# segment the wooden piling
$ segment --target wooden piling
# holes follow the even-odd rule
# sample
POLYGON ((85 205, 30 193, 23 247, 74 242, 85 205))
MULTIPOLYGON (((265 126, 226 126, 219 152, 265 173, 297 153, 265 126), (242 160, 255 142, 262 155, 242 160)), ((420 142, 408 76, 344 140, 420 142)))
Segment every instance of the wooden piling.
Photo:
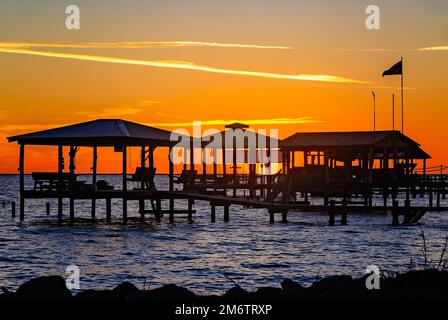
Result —
POLYGON ((6 206, 6 202, 4 199, 2 202, 2 207, 4 208, 6 206))
POLYGON ((211 204, 211 221, 213 224, 216 220, 216 208, 215 204, 211 204))
POLYGON ((193 212, 193 206, 194 200, 192 199, 188 199, 188 220, 189 222, 193 222, 192 214, 193 212))
POLYGON ((348 224, 347 213, 345 212, 344 211, 341 215, 341 225, 345 225, 344 226, 348 224))
POLYGON ((432 186, 428 188, 429 207, 433 207, 433 191, 432 186))
POLYGON ((224 222, 229 222, 229 207, 231 206, 227 205, 224 205, 224 222))
POLYGON ((139 201, 139 206, 140 218, 140 222, 144 222, 145 218, 145 200, 143 199, 139 201))
MULTIPOLYGON (((93 154, 92 177, 92 183, 94 192, 96 192, 97 176, 97 146, 94 146, 93 149, 93 154)), ((92 199, 91 210, 91 217, 94 219, 96 215, 96 199, 94 195, 92 199)))
MULTIPOLYGON (((57 187, 58 194, 59 192, 58 199, 58 221, 62 221, 63 209, 63 203, 62 192, 59 184, 57 187)), ((63 147, 64 146, 60 145, 58 147, 58 172, 61 176, 64 168, 63 157, 63 147)))
POLYGON ((15 218, 16 214, 16 205, 15 201, 12 201, 11 204, 11 214, 12 218, 15 218))
POLYGON ((273 211, 269 211, 269 220, 270 224, 274 224, 275 222, 275 216, 273 211))
POLYGON ((127 216, 127 194, 126 196, 127 190, 127 147, 123 145, 122 152, 122 179, 123 199, 123 206, 122 219, 124 224, 126 224, 128 219, 127 216))
POLYGON ((72 196, 70 199, 70 221, 71 223, 74 222, 75 217, 74 208, 74 200, 72 196))
POLYGON ((282 223, 286 223, 288 222, 287 217, 288 211, 286 210, 282 212, 282 223))
POLYGON ((329 226, 334 226, 335 224, 335 200, 331 200, 330 202, 329 213, 329 226))
POLYGON ((392 214, 392 225, 395 226, 399 225, 399 223, 398 208, 399 204, 397 200, 394 200, 393 202, 393 206, 391 214, 392 214))
POLYGON ((50 204, 48 201, 46 204, 46 215, 49 216, 50 214, 50 204))
POLYGON ((107 198, 106 199, 106 222, 109 223, 111 222, 111 198, 109 197, 107 198))
MULTIPOLYGON (((24 188, 25 190, 24 177, 25 172, 24 169, 25 146, 24 144, 20 144, 20 148, 19 169, 19 173, 20 203, 20 221, 24 221, 24 214, 25 210, 24 205, 25 207, 24 188)), ((14 204, 14 212, 15 210, 15 202, 14 204)))

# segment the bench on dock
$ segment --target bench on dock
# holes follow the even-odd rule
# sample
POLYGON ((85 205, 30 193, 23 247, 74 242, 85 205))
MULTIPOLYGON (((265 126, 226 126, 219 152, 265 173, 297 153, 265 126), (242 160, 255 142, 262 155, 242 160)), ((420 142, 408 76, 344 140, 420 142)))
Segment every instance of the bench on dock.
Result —
MULTIPOLYGON (((130 181, 143 183, 143 188, 144 190, 148 190, 155 191, 156 189, 154 181, 155 174, 156 172, 156 168, 141 167, 137 167, 134 174, 129 178, 127 178, 127 181, 130 181)), ((136 188, 136 190, 138 189, 142 189, 140 188, 136 188)))
POLYGON ((175 177, 173 181, 176 183, 183 184, 184 186, 184 188, 194 186, 196 180, 197 174, 197 170, 183 170, 180 176, 179 177, 175 177))
POLYGON ((34 190, 41 190, 39 191, 45 190, 52 191, 63 190, 67 190, 69 185, 76 182, 76 174, 67 173, 47 172, 33 172, 32 177, 34 181, 34 190))

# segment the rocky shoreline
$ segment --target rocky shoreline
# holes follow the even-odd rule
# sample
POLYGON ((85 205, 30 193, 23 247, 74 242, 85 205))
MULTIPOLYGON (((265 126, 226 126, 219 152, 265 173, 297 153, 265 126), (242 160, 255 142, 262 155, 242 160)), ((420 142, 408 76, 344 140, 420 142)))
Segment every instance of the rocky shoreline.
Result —
POLYGON ((14 292, 3 287, 0 296, 0 301, 35 300, 96 301, 102 300, 107 301, 135 301, 166 302, 183 301, 211 303, 225 301, 275 301, 350 300, 370 300, 374 299, 385 300, 417 299, 428 300, 448 300, 448 271, 428 270, 410 271, 391 277, 382 277, 380 281, 380 289, 367 290, 365 283, 367 275, 361 278, 355 279, 349 276, 335 276, 324 278, 307 287, 288 279, 282 281, 280 287, 262 287, 253 292, 249 292, 238 286, 233 287, 222 295, 197 295, 188 289, 172 284, 149 290, 141 290, 129 282, 124 282, 111 290, 85 290, 74 295, 66 287, 64 278, 57 276, 51 276, 35 278, 24 283, 14 292))

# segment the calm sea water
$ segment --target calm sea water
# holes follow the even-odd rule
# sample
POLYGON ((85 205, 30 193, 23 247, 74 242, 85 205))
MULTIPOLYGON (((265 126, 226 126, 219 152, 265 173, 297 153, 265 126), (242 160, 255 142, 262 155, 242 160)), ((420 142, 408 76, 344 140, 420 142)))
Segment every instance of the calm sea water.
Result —
MULTIPOLYGON (((177 217, 175 224, 169 224, 166 216, 160 224, 149 217, 144 225, 138 222, 138 202, 129 202, 129 216, 137 218, 125 226, 120 224, 121 201, 112 201, 114 224, 105 224, 105 201, 98 201, 97 222, 90 221, 90 201, 76 201, 76 218, 83 218, 72 226, 67 223, 57 224, 55 201, 51 203, 52 214, 49 218, 45 212, 45 200, 27 200, 25 223, 11 217, 9 201, 18 200, 18 176, 0 175, 0 285, 14 290, 22 283, 31 278, 44 275, 65 275, 65 267, 73 264, 79 266, 81 273, 81 288, 111 288, 126 280, 142 288, 145 282, 153 288, 169 282, 184 286, 198 293, 222 293, 233 285, 224 275, 240 283, 243 288, 251 290, 261 286, 278 286, 283 278, 290 278, 308 285, 318 277, 337 274, 348 274, 361 277, 367 265, 376 264, 383 270, 405 270, 411 261, 422 262, 420 229, 416 227, 390 227, 391 216, 369 214, 349 215, 349 226, 327 227, 327 215, 316 213, 289 212, 289 224, 276 223, 270 226, 266 209, 249 209, 236 206, 231 207, 229 224, 222 221, 222 212, 218 208, 216 224, 210 223, 210 210, 207 203, 198 201, 195 205, 197 212, 191 225, 185 218, 177 217), (1 207, 1 200, 8 200, 5 208, 1 207)), ((437 259, 443 245, 448 227, 448 214, 429 212, 420 223, 425 232, 430 253, 437 259)), ((120 185, 120 176, 101 176, 113 184, 120 185)), ((166 188, 167 180, 165 176, 157 176, 157 186, 166 188)), ((68 203, 64 203, 64 217, 68 216, 68 203)), ((32 187, 31 177, 26 176, 26 185, 32 187)), ((411 201, 415 203, 425 200, 417 198, 411 201)))

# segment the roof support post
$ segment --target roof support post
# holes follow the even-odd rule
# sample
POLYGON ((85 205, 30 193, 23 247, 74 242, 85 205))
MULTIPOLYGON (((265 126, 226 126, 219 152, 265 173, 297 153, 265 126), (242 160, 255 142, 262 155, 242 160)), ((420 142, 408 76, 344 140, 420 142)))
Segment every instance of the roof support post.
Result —
MULTIPOLYGON (((73 195, 75 191, 74 188, 74 182, 73 177, 71 177, 68 186, 68 190, 70 194, 69 200, 70 214, 70 222, 74 222, 74 199, 73 195)), ((69 171, 71 175, 75 175, 75 160, 76 150, 75 148, 72 144, 70 147, 69 156, 69 160, 70 164, 69 165, 69 171)))
POLYGON ((94 146, 93 148, 92 171, 92 180, 93 190, 94 194, 92 200, 91 213, 91 217, 94 218, 95 218, 96 214, 96 200, 95 195, 96 191, 97 175, 97 146, 94 146))
MULTIPOLYGON (((59 179, 61 179, 64 167, 63 150, 63 146, 59 144, 58 149, 58 167, 59 179)), ((63 202, 62 191, 59 184, 55 187, 57 188, 58 196, 58 220, 60 221, 62 220, 63 208, 63 202)))
POLYGON ((20 144, 20 149, 19 168, 19 172, 20 176, 19 180, 20 188, 20 221, 24 221, 24 202, 25 204, 24 197, 24 162, 25 150, 25 146, 24 144, 20 144))
MULTIPOLYGON (((140 158, 140 164, 141 168, 145 168, 146 166, 146 147, 144 146, 141 147, 140 158)), ((145 204, 144 199, 140 199, 139 202, 139 211, 141 215, 141 219, 142 221, 144 220, 144 216, 145 204)), ((145 189, 145 183, 144 179, 141 179, 140 187, 142 191, 143 190, 145 189)))
MULTIPOLYGON (((169 146, 169 152, 168 156, 169 164, 169 191, 172 192, 174 191, 174 165, 172 159, 173 146, 169 146)), ((174 209, 174 200, 173 196, 170 196, 169 201, 169 209, 170 213, 169 214, 169 218, 170 222, 174 222, 174 213, 173 215, 174 209)))
POLYGON ((127 147, 123 145, 122 152, 122 176, 123 196, 123 223, 127 223, 127 147))

